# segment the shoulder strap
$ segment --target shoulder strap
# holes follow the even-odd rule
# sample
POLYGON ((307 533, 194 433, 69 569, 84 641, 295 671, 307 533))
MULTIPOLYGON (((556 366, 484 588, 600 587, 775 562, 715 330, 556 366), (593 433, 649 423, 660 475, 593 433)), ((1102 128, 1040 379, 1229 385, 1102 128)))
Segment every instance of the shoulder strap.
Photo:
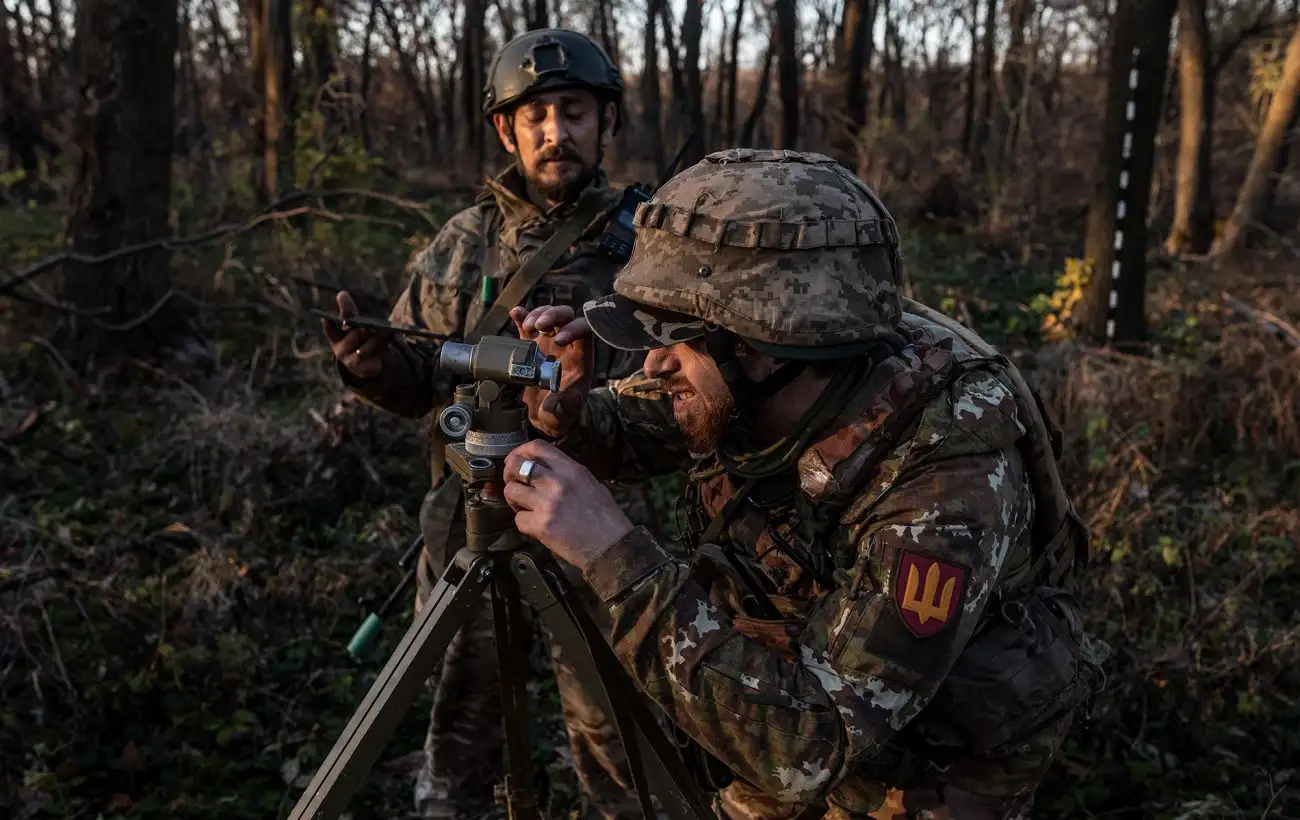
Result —
POLYGON ((555 232, 512 276, 495 301, 465 338, 466 343, 475 344, 484 336, 498 334, 508 321, 510 310, 521 303, 565 250, 569 248, 608 204, 603 190, 593 187, 586 190, 572 213, 556 228, 555 232))

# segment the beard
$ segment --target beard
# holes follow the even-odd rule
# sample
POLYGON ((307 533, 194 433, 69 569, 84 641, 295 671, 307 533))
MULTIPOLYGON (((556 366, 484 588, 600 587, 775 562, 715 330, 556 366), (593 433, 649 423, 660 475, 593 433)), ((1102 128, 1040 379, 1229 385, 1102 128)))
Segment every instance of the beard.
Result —
POLYGON ((576 198, 579 193, 595 178, 600 164, 588 165, 572 146, 563 145, 553 147, 540 153, 535 160, 534 170, 529 180, 540 195, 551 201, 566 202, 576 198), (555 164, 557 160, 567 160, 568 164, 555 164))
POLYGON ((706 455, 716 450, 728 428, 734 404, 730 394, 715 395, 697 391, 693 385, 682 380, 665 386, 670 391, 674 392, 682 390, 693 391, 689 398, 679 407, 674 408, 675 419, 690 452, 697 455, 706 455))

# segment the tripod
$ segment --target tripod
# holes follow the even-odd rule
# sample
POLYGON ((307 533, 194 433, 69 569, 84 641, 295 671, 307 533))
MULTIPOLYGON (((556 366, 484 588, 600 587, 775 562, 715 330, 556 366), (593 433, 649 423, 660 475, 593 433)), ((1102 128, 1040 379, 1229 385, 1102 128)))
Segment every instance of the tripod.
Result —
POLYGON ((486 337, 478 344, 443 343, 438 367, 474 379, 456 388, 455 401, 438 417, 442 432, 458 442, 446 445, 447 462, 463 481, 466 541, 432 591, 425 606, 379 674, 291 813, 290 820, 335 820, 344 811, 458 630, 470 619, 484 592, 490 588, 499 668, 507 769, 503 792, 510 820, 540 820, 541 812, 533 787, 527 705, 524 600, 538 613, 590 694, 620 733, 644 817, 655 818, 652 792, 672 820, 697 820, 714 817, 694 779, 588 613, 569 599, 570 584, 555 558, 514 529, 514 513, 502 496, 504 457, 527 439, 527 409, 522 400, 522 388, 533 385, 559 390, 559 363, 544 360, 535 343, 505 337, 486 337))

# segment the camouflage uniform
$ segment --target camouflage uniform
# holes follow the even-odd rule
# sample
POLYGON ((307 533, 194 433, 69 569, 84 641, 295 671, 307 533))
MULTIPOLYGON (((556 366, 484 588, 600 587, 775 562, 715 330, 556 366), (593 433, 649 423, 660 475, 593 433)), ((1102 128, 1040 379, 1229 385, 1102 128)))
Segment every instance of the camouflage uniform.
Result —
MULTIPOLYGON (((511 274, 545 242, 569 210, 544 213, 527 199, 521 172, 514 168, 487 182, 487 191, 474 206, 455 214, 408 266, 409 284, 392 310, 389 321, 458 337, 477 324, 491 302, 482 298, 484 277, 497 281, 499 293, 511 274)), ((424 817, 459 816, 482 807, 502 774, 503 739, 491 610, 485 603, 475 618, 457 633, 432 681, 439 681, 425 748, 426 762, 417 785, 417 808, 424 817)), ((552 657, 577 775, 596 812, 605 817, 640 817, 618 734, 583 689, 553 642, 552 657)), ((411 417, 437 414, 455 386, 435 369, 435 349, 420 343, 394 342, 378 378, 362 382, 339 366, 341 377, 363 399, 386 410, 411 417)), ((452 556, 464 543, 459 477, 444 468, 445 438, 433 423, 431 437, 432 486, 419 513, 425 544, 418 567, 417 614, 452 556)), ((578 306, 607 291, 622 260, 596 247, 607 218, 602 215, 561 258, 524 303, 528 307, 551 303, 578 306)), ((641 478, 607 485, 631 520, 652 528, 655 524, 647 486, 641 478)), ((606 348, 600 355, 604 376, 611 379, 631 375, 643 357, 606 348)), ((603 192, 612 211, 622 195, 601 176, 591 184, 603 192)), ((603 611, 580 583, 575 587, 595 613, 603 611)))
MULTIPOLYGON (((674 179, 637 214, 637 246, 612 295, 587 305, 584 313, 600 339, 627 350, 703 341, 717 362, 710 335, 720 333, 787 362, 822 357, 834 363, 830 382, 793 434, 778 442, 748 443, 733 423, 715 453, 694 459, 687 530, 691 561, 677 558, 639 526, 589 564, 584 576, 610 612, 609 640, 629 673, 674 722, 736 776, 716 797, 715 808, 725 818, 853 817, 1006 819, 1027 815, 1034 791, 1095 685, 1103 650, 1084 633, 1076 600, 1063 588, 1086 555, 1087 534, 1061 489, 1040 407, 1011 364, 964 327, 904 298, 895 224, 877 198, 847 171, 820 154, 735 150, 711 155, 674 179)), ((674 472, 690 462, 665 398, 605 389, 591 392, 577 426, 557 444, 603 479, 674 472)), ((734 393, 745 379, 719 366, 734 393)))

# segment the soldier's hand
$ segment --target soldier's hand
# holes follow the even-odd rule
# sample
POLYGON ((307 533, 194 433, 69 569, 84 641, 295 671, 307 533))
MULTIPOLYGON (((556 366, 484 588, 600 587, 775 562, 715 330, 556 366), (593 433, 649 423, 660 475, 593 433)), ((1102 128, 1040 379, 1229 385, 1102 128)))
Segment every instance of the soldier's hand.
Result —
POLYGON ((351 296, 344 290, 335 295, 342 326, 322 318, 322 328, 330 344, 333 355, 345 369, 358 378, 367 379, 377 376, 382 370, 386 351, 391 341, 391 335, 370 330, 347 327, 347 319, 358 314, 358 310, 351 296))
POLYGON ((573 309, 566 306, 539 307, 530 312, 521 307, 512 308, 511 315, 520 338, 535 342, 544 354, 555 358, 561 364, 561 384, 559 392, 553 393, 541 388, 526 388, 523 397, 529 409, 531 422, 534 427, 550 436, 561 437, 575 424, 581 413, 586 394, 591 388, 591 375, 594 369, 594 348, 591 331, 585 320, 577 317, 573 309))
POLYGON ((633 524, 617 503, 610 491, 585 468, 551 444, 534 438, 507 454, 503 470, 505 481, 504 498, 516 512, 515 524, 519 532, 537 540, 555 555, 581 571, 610 546, 632 531, 633 524), (533 463, 526 478, 521 474, 524 464, 529 461, 533 463))

